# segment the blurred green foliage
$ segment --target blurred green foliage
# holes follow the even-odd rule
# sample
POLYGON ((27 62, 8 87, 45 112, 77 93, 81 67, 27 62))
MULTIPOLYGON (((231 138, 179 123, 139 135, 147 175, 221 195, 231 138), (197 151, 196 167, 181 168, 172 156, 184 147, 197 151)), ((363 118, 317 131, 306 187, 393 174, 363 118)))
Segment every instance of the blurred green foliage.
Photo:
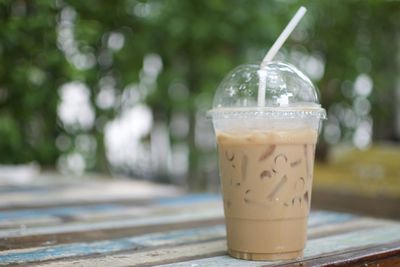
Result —
MULTIPOLYGON (((324 63, 323 76, 314 80, 321 92, 321 102, 327 108, 338 102, 352 104, 353 99, 346 95, 346 81, 352 84, 360 73, 367 73, 373 79, 374 89, 370 97, 375 138, 388 139, 394 137, 394 125, 395 89, 400 66, 395 59, 399 54, 400 3, 396 1, 253 1, 237 0, 233 1, 215 0, 195 1, 161 0, 145 1, 127 0, 115 1, 21 0, 13 1, 1 0, 0 8, 0 163, 20 163, 34 160, 43 165, 54 166, 60 154, 65 152, 56 147, 55 140, 61 134, 73 139, 82 132, 95 137, 97 143, 96 158, 91 170, 108 171, 102 131, 105 123, 119 114, 120 106, 102 109, 95 102, 100 89, 99 81, 105 77, 112 77, 119 96, 129 84, 138 84, 143 74, 143 61, 146 55, 155 54, 160 56, 163 67, 155 83, 148 84, 147 92, 141 100, 151 107, 155 121, 169 121, 173 112, 179 111, 189 115, 189 133, 185 140, 189 146, 189 176, 194 187, 202 185, 205 180, 201 162, 215 152, 202 150, 195 144, 195 111, 203 111, 210 107, 214 90, 227 72, 243 63, 258 63, 300 5, 305 5, 310 11, 282 50, 281 58, 290 62, 294 54, 314 55, 324 63), (91 102, 97 119, 95 125, 90 129, 67 130, 57 116, 58 90, 61 85, 70 81, 80 81, 87 85, 91 92, 91 102), (63 16, 69 17, 76 52, 94 61, 86 66, 78 67, 71 54, 61 49, 60 38, 60 27, 63 16), (124 42, 121 49, 113 49, 108 42, 112 34, 122 34, 124 42), (179 83, 188 89, 188 95, 174 93, 171 87, 179 83)), ((340 124, 345 133, 346 127, 340 124)), ((341 139, 347 139, 343 133, 341 139)))
POLYGON ((1 60, 0 73, 0 163, 16 163, 36 160, 43 164, 53 164, 59 154, 55 146, 54 140, 61 128, 57 127, 56 112, 58 97, 57 88, 63 81, 68 74, 64 58, 56 46, 56 33, 54 29, 54 24, 58 11, 50 1, 0 1, 0 56, 1 60))

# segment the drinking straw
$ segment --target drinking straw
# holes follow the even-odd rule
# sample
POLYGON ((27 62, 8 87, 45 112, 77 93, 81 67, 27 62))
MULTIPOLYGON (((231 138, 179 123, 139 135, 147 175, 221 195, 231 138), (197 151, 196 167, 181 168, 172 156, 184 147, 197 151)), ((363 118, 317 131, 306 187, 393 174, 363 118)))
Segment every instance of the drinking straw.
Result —
POLYGON ((260 79, 258 91, 258 106, 262 108, 265 104, 266 82, 266 73, 265 69, 267 65, 275 56, 281 47, 298 24, 303 17, 307 10, 305 7, 301 6, 274 43, 265 56, 260 65, 260 79))

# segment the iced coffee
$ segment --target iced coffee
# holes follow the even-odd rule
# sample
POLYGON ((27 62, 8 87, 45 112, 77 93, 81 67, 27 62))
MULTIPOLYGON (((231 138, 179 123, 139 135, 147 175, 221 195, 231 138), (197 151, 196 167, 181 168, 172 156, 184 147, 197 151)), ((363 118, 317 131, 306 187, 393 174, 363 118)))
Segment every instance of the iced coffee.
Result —
POLYGON ((325 110, 320 106, 316 89, 308 78, 292 65, 278 62, 270 62, 261 71, 258 65, 242 65, 228 74, 215 93, 213 107, 209 112, 216 134, 218 148, 220 176, 226 222, 228 253, 236 258, 257 260, 294 259, 302 256, 307 237, 307 220, 310 207, 315 147, 321 120, 325 118, 325 110), (260 105, 258 90, 260 86, 264 86, 264 98, 260 105))
POLYGON ((303 129, 258 131, 217 132, 217 136, 221 184, 224 194, 223 198, 226 222, 229 253, 233 256, 246 259, 287 259, 300 257, 305 246, 308 211, 310 206, 311 191, 315 145, 317 138, 317 131, 308 127, 303 129))

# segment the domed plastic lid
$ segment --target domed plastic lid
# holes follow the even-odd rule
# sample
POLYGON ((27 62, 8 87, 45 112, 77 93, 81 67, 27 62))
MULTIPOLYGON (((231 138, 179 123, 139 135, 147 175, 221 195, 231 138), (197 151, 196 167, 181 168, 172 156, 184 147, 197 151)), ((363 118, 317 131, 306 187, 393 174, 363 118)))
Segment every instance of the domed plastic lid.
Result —
POLYGON ((297 117, 316 117, 322 119, 326 118, 326 111, 319 105, 318 93, 311 81, 303 73, 293 66, 285 63, 277 62, 271 62, 261 71, 259 65, 242 65, 236 68, 226 76, 218 88, 214 96, 213 109, 208 112, 212 118, 226 117, 269 116, 280 116, 296 118, 297 117), (265 87, 265 100, 261 107, 257 101, 258 95, 258 90, 261 82, 265 87))

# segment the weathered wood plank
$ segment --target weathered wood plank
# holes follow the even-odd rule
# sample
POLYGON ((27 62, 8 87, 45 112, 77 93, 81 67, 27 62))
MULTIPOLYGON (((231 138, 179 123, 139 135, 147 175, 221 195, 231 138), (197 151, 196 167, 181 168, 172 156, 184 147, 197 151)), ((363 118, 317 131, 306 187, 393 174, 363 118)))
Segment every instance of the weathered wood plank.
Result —
MULTIPOLYGON (((172 206, 205 205, 214 203, 216 205, 220 205, 219 202, 221 202, 220 196, 212 194, 213 195, 193 195, 170 198, 157 198, 145 204, 142 203, 138 204, 98 204, 90 205, 68 206, 41 208, 37 208, 13 210, 8 210, 0 212, 0 227, 7 225, 9 228, 13 221, 19 227, 21 221, 36 218, 49 218, 54 219, 54 217, 59 218, 68 218, 72 220, 75 218, 84 218, 101 217, 102 214, 109 216, 125 214, 136 214, 138 209, 141 212, 147 209, 151 209, 159 211, 163 209, 166 206, 172 206)), ((325 215, 329 216, 337 216, 338 213, 333 213, 325 215)), ((197 208, 200 206, 193 206, 193 208, 197 208)))
POLYGON ((317 257, 313 258, 299 262, 293 263, 293 262, 286 264, 281 264, 275 265, 281 267, 289 267, 316 266, 321 266, 328 262, 332 266, 381 266, 379 267, 388 266, 400 266, 400 242, 394 242, 396 243, 381 244, 377 246, 369 246, 349 251, 344 251, 327 255, 315 256, 317 257))
MULTIPOLYGON (((192 225, 210 225, 210 224, 223 221, 222 208, 217 206, 221 203, 215 203, 210 207, 206 205, 201 205, 205 212, 201 209, 197 209, 196 216, 192 216, 192 206, 185 207, 190 210, 182 210, 182 206, 177 210, 165 213, 161 216, 155 217, 132 218, 124 220, 118 220, 83 223, 76 224, 76 223, 27 229, 13 229, 10 234, 4 242, 0 237, 0 250, 4 250, 14 248, 21 248, 39 246, 43 244, 56 244, 98 240, 116 238, 123 236, 143 233, 143 231, 156 232, 165 229, 179 229, 180 224, 182 228, 192 225), (185 216, 190 220, 186 222, 180 216, 185 216), (209 217, 209 211, 214 212, 214 217, 209 217)), ((331 213, 319 211, 311 214, 309 221, 309 227, 311 228, 316 226, 349 221, 356 217, 346 214, 331 213)))
MULTIPOLYGON (((36 228, 34 227, 29 230, 31 234, 26 232, 27 229, 19 228, 13 230, 13 236, 8 236, 6 240, 0 238, 0 250, 42 246, 45 244, 52 244, 52 245, 65 243, 80 242, 84 241, 88 242, 97 240, 117 238, 122 237, 127 235, 140 234, 146 231, 150 233, 160 231, 164 229, 183 229, 192 226, 212 225, 223 221, 222 209, 219 201, 212 201, 208 204, 200 203, 193 205, 170 204, 162 207, 156 206, 150 208, 151 211, 157 210, 154 213, 159 216, 158 224, 153 224, 147 225, 146 219, 143 225, 136 225, 141 223, 138 218, 148 218, 152 219, 152 216, 143 216, 146 214, 137 214, 127 218, 111 218, 114 220, 109 220, 91 221, 83 223, 79 223, 78 226, 85 226, 83 230, 78 231, 74 231, 76 224, 72 223, 66 223, 62 225, 62 231, 54 233, 54 228, 59 231, 61 226, 57 225, 53 227, 49 226, 36 228), (196 207, 198 218, 192 218, 195 220, 186 222, 178 220, 173 223, 168 223, 168 217, 166 221, 161 214, 170 217, 176 214, 185 214, 189 216, 191 215, 194 207, 196 207), (211 211, 219 208, 221 213, 216 212, 216 218, 208 219, 202 216, 201 210, 211 211), (134 225, 122 227, 120 223, 128 222, 134 223, 134 225), (40 234, 36 234, 37 229, 41 230, 40 234), (103 227, 112 225, 119 228, 110 227, 103 227)), ((355 217, 348 214, 333 213, 321 211, 312 212, 309 221, 309 228, 322 224, 329 224, 348 221, 355 217)))
POLYGON ((92 258, 78 259, 70 261, 56 261, 41 264, 44 266, 70 266, 74 264, 85 266, 105 266, 107 265, 116 267, 119 266, 148 266, 153 265, 158 262, 172 262, 177 259, 188 258, 198 255, 207 256, 222 254, 226 251, 226 244, 225 240, 219 240, 203 243, 199 243, 155 250, 133 253, 127 253, 112 255, 106 255, 100 258, 92 258))
POLYGON ((75 216, 76 214, 87 213, 95 213, 113 210, 124 208, 120 205, 110 204, 98 204, 100 205, 82 206, 77 206, 61 207, 42 209, 30 209, 11 211, 2 211, 0 214, 0 222, 7 220, 8 221, 30 218, 50 217, 53 216, 75 216))
POLYGON ((223 224, 210 227, 157 233, 118 239, 114 240, 101 241, 90 243, 77 243, 71 244, 37 248, 33 248, 0 252, 0 264, 17 263, 23 263, 48 260, 56 259, 60 258, 85 256, 98 253, 104 253, 108 254, 114 252, 130 250, 134 251, 140 249, 159 246, 174 246, 194 242, 200 242, 212 239, 221 238, 225 236, 225 228, 223 224))
MULTIPOLYGON (((367 229, 339 235, 320 238, 308 241, 304 254, 304 258, 305 260, 318 257, 325 256, 325 262, 329 264, 329 256, 341 253, 357 250, 368 246, 379 247, 378 245, 382 245, 393 242, 400 242, 400 224, 396 224, 376 229, 367 229)), ((175 266, 179 267, 190 266, 265 266, 283 264, 293 264, 299 261, 276 262, 260 261, 261 262, 247 261, 242 261, 226 256, 220 256, 216 257, 207 258, 197 257, 199 259, 176 263, 161 265, 170 267, 175 266)))
POLYGON ((183 194, 182 191, 172 186, 158 185, 142 181, 128 181, 124 180, 102 181, 83 180, 79 183, 66 183, 62 185, 43 184, 41 190, 31 190, 20 191, 12 190, 9 192, 5 191, 0 194, 0 209, 7 209, 11 207, 14 209, 18 207, 27 207, 48 206, 83 203, 123 201, 139 199, 152 199, 162 197, 170 197, 183 194), (48 190, 45 189, 47 185, 48 190))
POLYGON ((308 233, 308 239, 321 238, 321 237, 332 236, 343 233, 354 231, 379 227, 383 227, 392 225, 397 223, 397 222, 386 220, 374 219, 362 217, 357 217, 350 220, 339 220, 334 223, 330 223, 320 224, 311 228, 309 228, 308 233))
POLYGON ((323 211, 312 211, 310 214, 308 222, 308 227, 312 227, 325 224, 328 222, 328 223, 332 221, 347 221, 355 218, 357 217, 353 215, 348 213, 342 213, 323 211))
POLYGON ((0 238, 0 250, 6 250, 18 248, 34 247, 46 245, 51 245, 76 242, 89 242, 97 240, 102 240, 118 238, 133 235, 137 235, 147 233, 151 233, 172 230, 185 229, 189 228, 214 225, 223 223, 223 218, 210 218, 212 219, 196 220, 182 220, 178 219, 174 221, 166 222, 158 224, 143 224, 125 228, 113 228, 107 229, 86 231, 73 233, 69 233, 38 235, 34 235, 10 238, 0 238))
POLYGON ((209 225, 223 222, 223 213, 220 201, 215 201, 217 195, 211 195, 203 197, 195 196, 177 197, 173 202, 165 203, 163 198, 155 199, 153 204, 142 207, 128 207, 114 212, 102 211, 98 214, 93 213, 81 214, 76 219, 80 222, 74 222, 72 219, 67 222, 63 221, 63 225, 50 225, 39 227, 21 227, 17 224, 15 228, 2 231, 3 234, 11 234, 0 239, 0 250, 15 248, 25 248, 31 246, 41 246, 44 244, 55 244, 97 240, 104 239, 119 238, 127 235, 140 234, 146 231, 149 233, 171 229, 176 229, 209 225), (181 217, 177 217, 173 223, 169 220, 175 216, 182 216, 182 214, 187 217, 192 217, 191 220, 186 222, 181 217), (191 216, 193 209, 198 211, 194 217, 191 216), (210 216, 210 212, 214 212, 215 216, 210 216))
POLYGON ((140 218, 134 218, 123 220, 103 221, 91 223, 79 223, 64 224, 55 226, 43 227, 38 227, 23 229, 12 229, 0 230, 0 238, 6 238, 28 236, 34 235, 66 233, 92 231, 102 229, 114 229, 132 227, 143 225, 152 225, 190 221, 202 220, 219 218, 223 216, 222 207, 215 207, 198 211, 191 213, 186 210, 180 210, 171 215, 151 216, 140 218))
MULTIPOLYGON (((96 253, 109 254, 113 252, 117 252, 129 250, 148 250, 152 247, 167 246, 169 248, 191 242, 200 242, 208 240, 225 240, 225 229, 224 225, 217 225, 211 227, 176 231, 153 234, 149 234, 140 236, 126 238, 88 243, 78 243, 46 247, 22 249, 0 252, 0 262, 15 262, 22 263, 38 261, 51 260, 67 257, 79 257, 88 256, 96 253)), ((389 223, 385 221, 381 221, 364 219, 357 219, 346 223, 338 222, 330 227, 335 229, 335 233, 347 232, 351 229, 361 229, 381 227, 389 223)), ((319 238, 327 226, 325 225, 313 228, 309 232, 309 239, 319 238)))
POLYGON ((0 221, 0 230, 7 229, 14 229, 20 227, 35 227, 42 226, 55 225, 59 224, 63 222, 63 218, 55 217, 42 217, 38 218, 30 218, 14 220, 6 220, 0 221))
POLYGON ((39 194, 45 193, 51 190, 55 190, 60 189, 62 185, 53 186, 49 185, 34 185, 30 184, 18 185, 1 185, 0 183, 0 194, 12 194, 24 192, 30 192, 30 193, 34 192, 41 193, 39 194))
POLYGON ((206 197, 202 200, 196 197, 199 200, 188 203, 184 203, 187 198, 182 198, 178 197, 175 201, 168 204, 158 204, 162 203, 163 199, 156 199, 151 203, 144 205, 102 204, 79 206, 56 207, 37 209, 27 209, 12 211, 4 211, 0 212, 0 228, 11 228, 14 226, 18 229, 23 224, 27 228, 33 226, 39 222, 44 226, 46 221, 49 221, 49 225, 54 225, 55 219, 61 223, 83 221, 88 222, 93 221, 117 219, 121 220, 139 216, 144 217, 156 214, 174 214, 180 209, 204 209, 221 205, 219 199, 215 201, 216 197, 212 198, 206 197))
POLYGON ((57 235, 31 236, 20 238, 4 239, 4 243, 0 242, 0 250, 9 251, 12 249, 19 249, 39 247, 62 244, 67 244, 75 242, 91 242, 99 240, 112 240, 118 238, 122 238, 127 236, 131 236, 176 230, 197 228, 198 227, 214 226, 223 223, 223 219, 215 219, 211 220, 192 221, 177 223, 154 225, 145 225, 132 228, 114 229, 103 231, 94 231, 71 235, 69 233, 57 235))
MULTIPOLYGON (((159 187, 154 191, 151 186, 143 184, 133 190, 132 183, 118 183, 111 187, 109 182, 89 182, 81 185, 65 183, 65 188, 55 184, 21 188, 17 187, 0 187, 0 265, 9 264, 44 264, 50 266, 68 266, 72 265, 95 266, 147 266, 158 264, 169 266, 219 266, 223 265, 236 266, 261 266, 265 265, 292 266, 300 261, 272 262, 253 262, 237 260, 226 256, 225 233, 221 196, 213 194, 205 195, 187 195, 175 197, 180 192, 159 187)), ((383 260, 388 264, 397 264, 400 260, 400 223, 359 217, 349 214, 314 211, 310 214, 308 235, 309 239, 302 264, 313 266, 327 263, 336 264, 349 264, 376 263, 383 260)))

